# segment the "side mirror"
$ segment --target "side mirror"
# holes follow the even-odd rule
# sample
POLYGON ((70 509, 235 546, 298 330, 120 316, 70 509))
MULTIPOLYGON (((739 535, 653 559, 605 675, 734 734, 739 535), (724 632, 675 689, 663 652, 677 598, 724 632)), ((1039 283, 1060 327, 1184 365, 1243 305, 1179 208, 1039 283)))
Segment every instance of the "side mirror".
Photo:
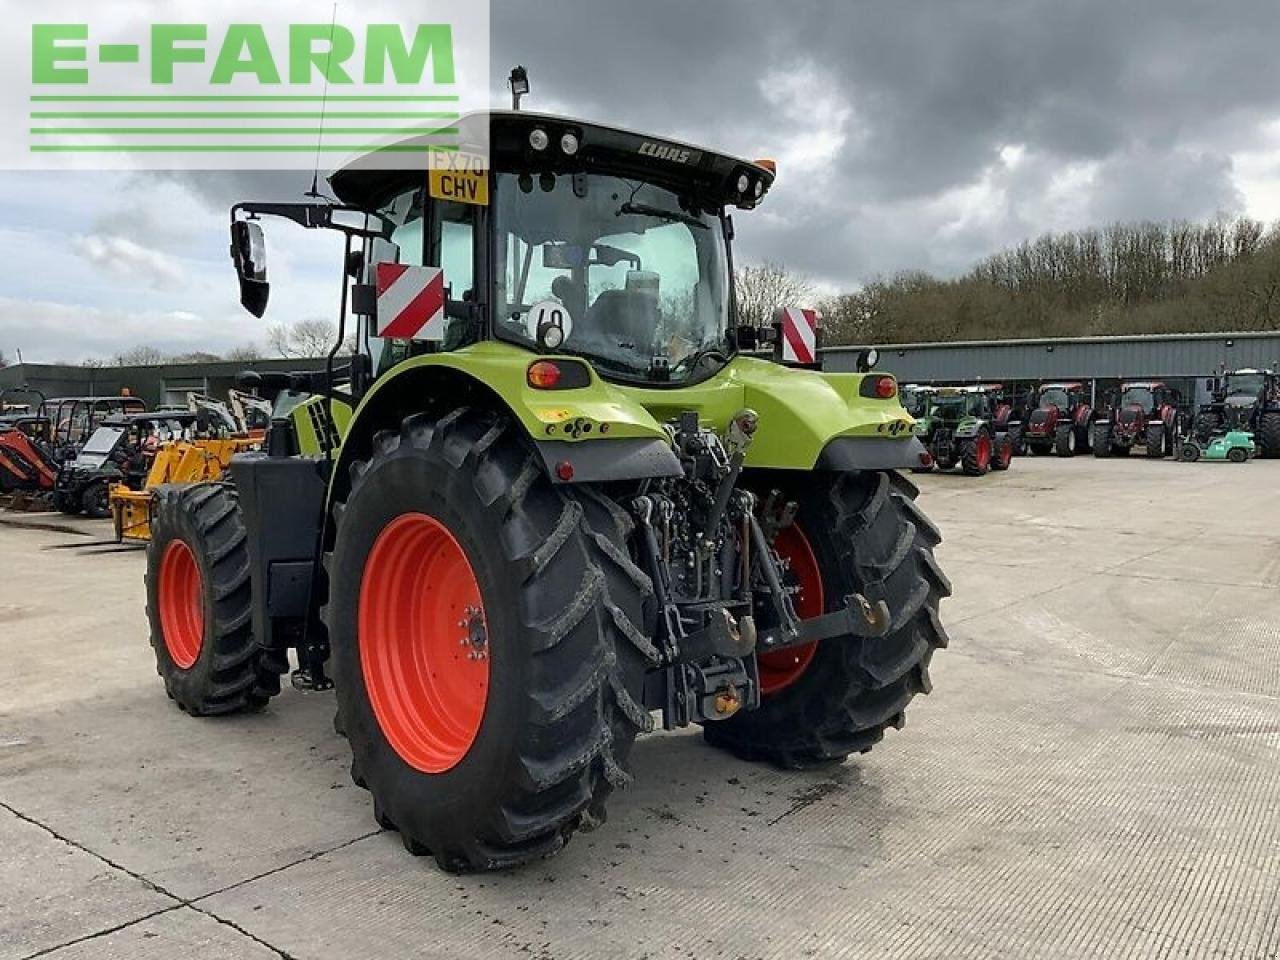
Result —
POLYGON ((242 306, 254 316, 260 318, 264 315, 269 299, 269 284, 267 280, 265 238, 260 223, 240 220, 231 224, 231 253, 239 279, 242 306))

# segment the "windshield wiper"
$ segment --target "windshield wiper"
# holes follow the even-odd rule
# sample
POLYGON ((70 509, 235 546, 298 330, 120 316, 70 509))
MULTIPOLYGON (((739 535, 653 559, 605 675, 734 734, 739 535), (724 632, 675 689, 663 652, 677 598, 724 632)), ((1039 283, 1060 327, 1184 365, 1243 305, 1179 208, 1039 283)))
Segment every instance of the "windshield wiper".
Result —
POLYGON ((650 216, 670 222, 679 222, 691 226, 707 229, 708 225, 703 220, 682 212, 669 210, 645 204, 637 204, 628 201, 620 206, 616 212, 615 216, 632 215, 650 216))

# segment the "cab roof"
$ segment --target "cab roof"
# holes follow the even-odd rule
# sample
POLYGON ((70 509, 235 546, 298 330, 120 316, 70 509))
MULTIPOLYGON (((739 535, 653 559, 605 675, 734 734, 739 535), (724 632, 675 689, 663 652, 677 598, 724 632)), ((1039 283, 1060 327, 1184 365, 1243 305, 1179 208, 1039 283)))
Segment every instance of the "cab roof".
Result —
POLYGON ((1040 390, 1049 389, 1080 390, 1085 388, 1082 382, 1047 382, 1040 385, 1040 390))
MULTIPOLYGON (((459 150, 465 154, 469 145, 480 152, 487 143, 491 167, 499 172, 600 172, 641 179, 698 199, 705 207, 737 206, 746 209, 754 208, 767 194, 775 179, 773 167, 677 140, 569 117, 525 111, 495 111, 467 114, 457 121, 459 150), (546 132, 549 143, 541 152, 530 147, 529 136, 536 128, 546 132), (568 156, 560 146, 563 135, 571 132, 578 140, 577 152, 568 156), (744 174, 750 183, 745 194, 737 192, 737 183, 744 174)), ((426 160, 409 168, 400 167, 375 151, 332 174, 329 182, 340 201, 369 210, 380 204, 398 186, 425 174, 426 160)), ((440 140, 424 128, 423 134, 386 145, 402 152, 407 148, 420 147, 423 155, 440 140)))

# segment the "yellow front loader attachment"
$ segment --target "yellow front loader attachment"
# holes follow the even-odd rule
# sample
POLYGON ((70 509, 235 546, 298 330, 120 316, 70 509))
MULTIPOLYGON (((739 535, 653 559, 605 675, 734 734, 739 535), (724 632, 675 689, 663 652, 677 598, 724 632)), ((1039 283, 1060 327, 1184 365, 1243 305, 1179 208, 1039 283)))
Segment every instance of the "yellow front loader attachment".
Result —
POLYGON ((155 455, 143 489, 135 491, 123 483, 113 484, 110 493, 110 502, 117 541, 149 542, 155 489, 161 485, 184 485, 216 480, 221 477, 235 454, 258 449, 262 441, 254 438, 226 438, 171 441, 162 445, 155 455))

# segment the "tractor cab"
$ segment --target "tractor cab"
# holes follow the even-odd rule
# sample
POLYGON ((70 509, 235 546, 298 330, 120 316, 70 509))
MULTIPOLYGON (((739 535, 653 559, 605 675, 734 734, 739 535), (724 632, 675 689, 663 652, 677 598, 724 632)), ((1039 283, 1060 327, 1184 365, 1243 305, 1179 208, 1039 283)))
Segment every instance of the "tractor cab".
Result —
MULTIPOLYGON (((526 112, 495 113, 465 116, 459 123, 463 144, 454 160, 434 155, 426 138, 397 145, 398 150, 420 145, 431 170, 386 170, 385 160, 358 162, 332 176, 339 204, 239 204, 233 212, 233 240, 245 306, 260 315, 268 299, 265 240, 257 218, 274 213, 306 226, 338 229, 348 236, 348 263, 361 357, 347 373, 356 400, 376 378, 407 360, 489 342, 584 359, 605 381, 659 387, 701 382, 724 367, 737 352, 740 337, 733 316, 729 246, 734 232, 730 209, 752 209, 766 197, 775 177, 772 161, 748 162, 700 148, 598 124, 526 112), (467 144, 474 142, 477 156, 470 161, 467 144)), ((747 346, 757 346, 757 330, 743 331, 747 346)))
POLYGON ((68 397, 51 399, 45 402, 51 424, 51 444, 58 459, 63 460, 74 454, 87 442, 99 425, 108 417, 146 412, 146 405, 142 400, 131 396, 114 396, 110 397, 68 397))
POLYGON ((930 399, 936 391, 935 387, 913 384, 906 384, 901 387, 901 397, 903 406, 912 417, 919 418, 926 415, 930 399))

